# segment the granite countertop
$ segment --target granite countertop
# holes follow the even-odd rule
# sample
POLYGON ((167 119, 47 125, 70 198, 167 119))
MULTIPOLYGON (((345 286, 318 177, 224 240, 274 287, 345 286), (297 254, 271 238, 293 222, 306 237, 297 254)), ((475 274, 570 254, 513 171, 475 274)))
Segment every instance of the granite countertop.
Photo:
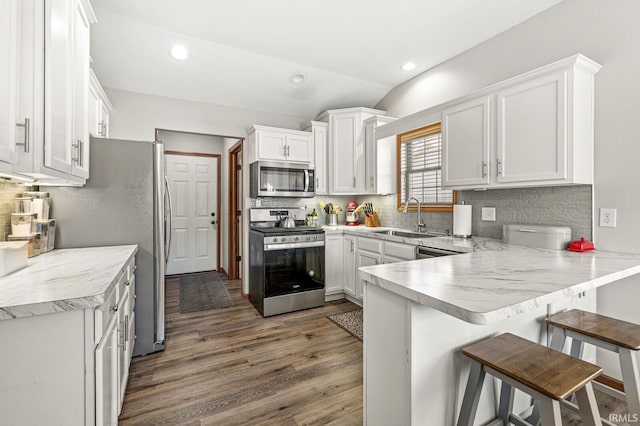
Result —
MULTIPOLYGON (((360 268, 359 276, 366 281, 418 303, 429 306, 470 323, 481 324, 499 321, 573 295, 640 273, 640 255, 599 251, 579 253, 562 250, 548 250, 508 245, 494 240, 480 241, 475 252, 463 254, 360 268)), ((438 238, 426 239, 433 244, 437 243, 438 238)), ((442 239, 443 246, 448 241, 442 239)), ((472 239, 467 243, 475 244, 472 239)))
POLYGON ((97 307, 104 302, 106 291, 116 280, 120 271, 138 250, 136 245, 66 249, 58 249, 29 259, 28 266, 18 271, 0 278, 0 320, 31 316, 64 311, 97 307))

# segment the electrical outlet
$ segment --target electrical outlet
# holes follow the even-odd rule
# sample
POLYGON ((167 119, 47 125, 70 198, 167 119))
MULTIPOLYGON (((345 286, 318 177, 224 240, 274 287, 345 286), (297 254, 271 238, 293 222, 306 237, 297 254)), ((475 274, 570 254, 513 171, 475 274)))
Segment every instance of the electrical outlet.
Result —
POLYGON ((483 222, 484 221, 496 221, 496 208, 494 207, 482 207, 481 211, 482 213, 481 217, 483 222))
POLYGON ((600 215, 599 226, 604 227, 616 227, 616 208, 600 208, 600 215))

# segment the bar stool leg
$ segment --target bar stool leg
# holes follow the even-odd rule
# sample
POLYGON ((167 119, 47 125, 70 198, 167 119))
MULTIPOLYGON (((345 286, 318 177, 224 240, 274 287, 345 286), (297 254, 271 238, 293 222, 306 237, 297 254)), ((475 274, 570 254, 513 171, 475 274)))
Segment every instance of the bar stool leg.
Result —
POLYGON ((473 426, 476 414, 481 391, 486 373, 484 367, 478 362, 474 360, 471 360, 471 367, 467 384, 463 400, 457 425, 460 426, 473 426))
POLYGON ((553 327, 551 340, 548 346, 552 349, 562 352, 565 343, 566 337, 565 330, 559 327, 553 327))
POLYGON ((581 359, 582 359, 582 355, 584 346, 584 342, 574 337, 570 340, 572 340, 571 344, 570 355, 576 358, 581 359))
POLYGON ((602 426, 600 415, 594 393, 593 388, 591 383, 587 383, 584 387, 577 391, 575 395, 578 403, 578 407, 582 420, 582 424, 585 426, 602 426))
POLYGON ((558 426, 562 426, 561 414, 559 402, 555 400, 546 397, 540 399, 540 407, 542 424, 546 426, 551 425, 558 426))
POLYGON ((509 415, 513 412, 513 408, 515 389, 510 385, 504 381, 502 381, 499 406, 498 411, 498 418, 503 420, 505 425, 509 425, 509 415))
POLYGON ((630 415, 631 414, 636 414, 640 415, 640 377, 637 359, 635 351, 625 348, 619 348, 619 355, 625 394, 630 415))

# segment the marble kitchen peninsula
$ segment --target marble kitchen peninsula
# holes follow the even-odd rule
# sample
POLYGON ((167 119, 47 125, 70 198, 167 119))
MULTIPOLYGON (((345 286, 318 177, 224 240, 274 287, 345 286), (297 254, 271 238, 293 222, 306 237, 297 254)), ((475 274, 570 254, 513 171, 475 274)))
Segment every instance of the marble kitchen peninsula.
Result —
MULTIPOLYGON (((369 425, 452 425, 456 422, 468 373, 468 365, 459 350, 469 344, 503 332, 509 332, 546 345, 547 338, 544 318, 553 313, 572 307, 595 310, 595 288, 640 273, 640 255, 603 252, 579 253, 512 246, 496 242, 491 250, 406 262, 360 268, 359 277, 366 282, 364 292, 364 398, 365 422, 369 425)), ((478 424, 493 418, 495 401, 493 383, 486 381, 477 417, 478 424)), ((516 408, 524 408, 527 402, 522 396, 516 399, 516 408)))

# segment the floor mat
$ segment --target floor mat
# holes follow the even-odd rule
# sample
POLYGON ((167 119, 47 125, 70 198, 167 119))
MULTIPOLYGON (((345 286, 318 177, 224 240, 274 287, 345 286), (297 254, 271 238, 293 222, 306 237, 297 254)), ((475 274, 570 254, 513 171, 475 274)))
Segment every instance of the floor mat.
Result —
POLYGON ((206 272, 204 273, 186 275, 180 278, 180 292, 179 309, 180 313, 188 313, 229 307, 233 305, 232 299, 226 287, 220 279, 217 272, 206 272))
POLYGON ((340 314, 336 314, 328 316, 329 319, 348 332, 360 340, 363 340, 363 309, 347 312, 340 314))

